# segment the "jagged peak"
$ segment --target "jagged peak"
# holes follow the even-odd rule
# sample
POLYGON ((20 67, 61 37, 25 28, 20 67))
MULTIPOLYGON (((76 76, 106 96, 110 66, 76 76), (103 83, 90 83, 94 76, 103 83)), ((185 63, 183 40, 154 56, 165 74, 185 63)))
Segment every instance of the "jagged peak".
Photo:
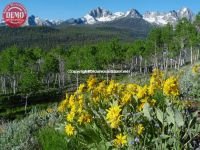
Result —
POLYGON ((98 8, 91 10, 88 14, 93 17, 97 18, 101 17, 105 16, 104 17, 109 15, 113 15, 111 14, 113 13, 108 10, 104 9, 100 7, 96 7, 98 8))
POLYGON ((129 10, 126 14, 126 16, 129 16, 135 18, 142 18, 142 16, 139 12, 138 10, 132 8, 132 9, 129 10))

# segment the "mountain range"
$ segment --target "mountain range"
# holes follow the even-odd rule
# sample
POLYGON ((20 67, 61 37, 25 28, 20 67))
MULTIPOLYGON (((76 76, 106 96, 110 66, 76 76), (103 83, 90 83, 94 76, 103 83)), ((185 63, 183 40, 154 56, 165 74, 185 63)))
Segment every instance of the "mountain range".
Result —
MULTIPOLYGON (((186 18, 190 21, 192 21, 193 20, 195 16, 193 12, 188 8, 184 7, 181 9, 176 11, 174 10, 167 12, 161 12, 155 11, 151 12, 149 11, 142 14, 137 10, 136 9, 132 9, 126 12, 114 12, 114 13, 108 10, 107 10, 100 7, 97 8, 92 10, 84 16, 79 18, 73 18, 65 20, 55 20, 43 19, 39 17, 37 17, 33 15, 29 16, 26 26, 56 26, 64 24, 73 25, 92 25, 102 23, 107 23, 113 21, 114 21, 125 18, 133 19, 137 18, 138 19, 142 19, 149 23, 162 26, 168 24, 168 23, 174 25, 182 18, 186 18)), ((2 20, 1 25, 3 25, 4 24, 2 20)))

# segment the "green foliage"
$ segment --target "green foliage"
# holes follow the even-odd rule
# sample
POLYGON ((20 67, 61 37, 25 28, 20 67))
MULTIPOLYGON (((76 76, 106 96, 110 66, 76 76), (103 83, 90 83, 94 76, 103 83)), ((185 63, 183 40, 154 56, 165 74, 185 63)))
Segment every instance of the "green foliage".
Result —
POLYGON ((46 110, 40 111, 32 110, 34 111, 30 113, 30 115, 19 121, 16 120, 11 122, 6 122, 2 124, 1 125, 0 142, 0 146, 2 150, 13 149, 28 149, 32 150, 37 149, 39 148, 37 140, 35 136, 35 132, 36 134, 39 129, 48 125, 49 127, 55 126, 56 123, 60 121, 60 119, 56 111, 55 112, 55 107, 53 107, 51 113, 46 110))
POLYGON ((40 85, 37 77, 35 73, 31 73, 29 69, 28 71, 25 71, 22 75, 22 79, 20 83, 21 90, 25 93, 30 94, 32 92, 36 92, 38 89, 40 85))
MULTIPOLYGON (((68 146, 67 147, 66 149, 71 149, 73 148, 75 150, 85 149, 98 150, 106 150, 111 148, 112 146, 111 142, 107 141, 107 137, 104 134, 104 133, 100 127, 100 125, 94 124, 96 123, 89 125, 85 125, 84 128, 80 128, 79 134, 73 137, 66 137, 66 135, 63 137, 62 142, 64 139, 66 143, 64 147, 68 146)), ((64 133, 64 126, 60 128, 59 127, 58 132, 63 133, 64 133)), ((52 144, 49 142, 48 142, 48 143, 52 144)))
MULTIPOLYGON (((145 38, 147 34, 152 27, 150 24, 146 25, 146 24, 141 25, 143 26, 138 26, 138 30, 131 30, 134 28, 123 29, 125 28, 116 27, 110 26, 112 27, 104 26, 93 27, 89 26, 67 26, 55 28, 45 27, 26 27, 15 29, 11 29, 7 27, 0 27, 0 34, 5 36, 0 40, 0 50, 4 49, 8 47, 16 45, 17 46, 24 49, 25 48, 36 48, 38 47, 47 50, 60 46, 66 48, 71 47, 69 46, 77 45, 81 46, 85 44, 88 44, 97 43, 100 41, 106 41, 117 37, 126 42, 131 41, 137 38, 145 38), (148 26, 148 28, 144 27, 148 26)), ((135 24, 134 27, 136 28, 135 24)), ((135 23, 138 24, 138 22, 135 23)))
POLYGON ((184 71, 181 80, 180 78, 181 90, 183 94, 183 97, 187 100, 195 100, 200 101, 200 91, 199 93, 200 85, 200 75, 197 73, 195 73, 191 72, 192 68, 193 67, 189 67, 188 69, 184 71))
POLYGON ((42 71, 44 74, 51 73, 58 73, 59 71, 59 62, 57 58, 56 60, 56 57, 52 54, 47 54, 45 58, 44 59, 44 64, 42 66, 42 71))
MULTIPOLYGON (((149 144, 152 145, 147 147, 151 148, 150 147, 154 149, 180 149, 189 147, 193 147, 192 146, 190 142, 196 135, 196 132, 198 135, 199 130, 197 126, 199 126, 197 122, 192 125, 188 122, 194 122, 195 116, 194 118, 192 114, 188 115, 182 113, 176 106, 170 105, 163 110, 162 110, 158 108, 152 111, 150 117, 154 120, 150 123, 150 126, 154 125, 152 124, 151 123, 156 123, 158 119, 159 123, 158 125, 157 123, 157 131, 154 132, 154 135, 151 140, 147 139, 151 141, 149 144)), ((145 128, 145 133, 146 131, 152 129, 145 128)), ((149 136, 151 135, 146 135, 144 136, 151 137, 149 136)), ((145 117, 149 118, 149 115, 145 117)), ((151 134, 151 132, 149 131, 149 134, 151 134)))
POLYGON ((162 125, 164 122, 164 115, 162 111, 158 108, 157 110, 156 108, 156 114, 157 118, 160 122, 162 125))
POLYGON ((144 116, 148 118, 149 121, 153 120, 152 119, 150 113, 151 113, 150 110, 151 112, 149 104, 147 102, 144 106, 143 110, 144 116))
POLYGON ((68 150, 67 143, 67 141, 64 134, 60 133, 53 128, 47 127, 45 127, 41 129, 40 130, 38 133, 37 137, 40 147, 44 150, 68 150))

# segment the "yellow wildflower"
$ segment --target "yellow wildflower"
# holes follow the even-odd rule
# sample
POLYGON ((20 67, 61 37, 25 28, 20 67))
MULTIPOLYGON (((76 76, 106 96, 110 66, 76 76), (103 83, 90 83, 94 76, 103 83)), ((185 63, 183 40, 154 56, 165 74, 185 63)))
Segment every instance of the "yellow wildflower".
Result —
POLYGON ((97 104, 98 103, 100 99, 99 94, 99 90, 98 92, 96 88, 95 88, 92 93, 91 99, 92 97, 93 102, 97 104))
POLYGON ((92 119, 91 115, 88 114, 84 116, 84 122, 86 123, 90 123, 92 119))
POLYGON ((110 127, 113 128, 118 128, 119 125, 121 120, 121 116, 117 116, 117 118, 116 116, 114 121, 114 119, 110 120, 110 127))
POLYGON ((76 105, 73 105, 71 108, 71 112, 74 112, 75 114, 76 110, 76 105))
POLYGON ((165 81, 163 89, 163 91, 166 96, 178 96, 179 94, 178 79, 175 77, 173 76, 169 78, 165 81))
POLYGON ((132 96, 131 93, 125 92, 127 93, 124 93, 121 100, 122 104, 122 105, 126 104, 131 101, 132 96))
POLYGON ((58 112, 64 112, 66 110, 67 104, 67 99, 66 99, 60 103, 58 107, 58 112))
POLYGON ((106 85, 106 81, 101 81, 103 82, 100 82, 96 88, 96 91, 100 92, 98 93, 104 94, 105 92, 106 85))
POLYGON ((88 91, 90 91, 94 88, 96 83, 97 83, 97 79, 94 77, 92 76, 91 75, 87 81, 88 91))
POLYGON ((150 84, 150 86, 148 88, 148 94, 151 96, 153 96, 155 92, 156 89, 154 85, 150 84))
POLYGON ((124 91, 124 86, 126 85, 122 84, 118 84, 120 83, 116 84, 117 90, 117 94, 119 94, 124 91))
POLYGON ((68 101, 69 105, 69 107, 73 107, 75 104, 75 96, 73 95, 71 95, 69 99, 69 103, 68 101))
POLYGON ((144 98, 147 94, 148 89, 146 85, 143 87, 138 86, 138 91, 137 95, 138 99, 144 98))
POLYGON ((148 101, 149 97, 146 97, 144 98, 139 101, 140 103, 138 107, 137 108, 138 111, 142 111, 144 107, 144 104, 147 103, 148 103, 148 101))
POLYGON ((163 72, 158 69, 154 69, 152 74, 151 77, 150 81, 150 85, 153 85, 155 89, 161 89, 162 88, 163 76, 163 72))
POLYGON ((87 114, 88 113, 85 113, 81 114, 81 115, 78 119, 79 124, 81 125, 83 123, 90 123, 92 118, 91 115, 87 114))
POLYGON ((100 99, 100 97, 98 96, 94 97, 92 97, 93 102, 96 104, 98 104, 98 103, 100 99))
POLYGON ((155 95, 154 94, 156 89, 162 89, 163 81, 163 72, 158 69, 154 69, 150 79, 150 84, 148 88, 148 94, 151 96, 155 95))
POLYGON ((196 65, 195 64, 192 68, 192 72, 195 74, 200 73, 200 64, 196 65))
POLYGON ((65 126, 65 131, 68 136, 70 136, 74 135, 75 129, 71 124, 69 124, 65 126))
POLYGON ((84 90, 86 86, 83 82, 82 84, 80 84, 76 92, 74 93, 78 94, 82 94, 80 93, 84 92, 84 90))
POLYGON ((122 147, 126 145, 127 143, 127 135, 122 135, 121 133, 119 134, 118 134, 114 140, 114 142, 115 146, 120 147, 122 147))
POLYGON ((75 113, 71 111, 68 115, 67 113, 67 121, 72 122, 75 116, 75 113))
POLYGON ((82 105, 81 107, 80 105, 77 111, 79 114, 82 113, 83 109, 82 105))
POLYGON ((78 103, 79 105, 83 105, 84 99, 84 95, 82 94, 78 96, 78 103))
POLYGON ((117 89, 117 84, 118 86, 117 82, 116 84, 114 80, 111 80, 107 88, 107 90, 106 90, 108 95, 111 95, 115 93, 117 89))
POLYGON ((126 90, 132 94, 132 95, 136 95, 138 91, 138 85, 136 84, 129 84, 126 86, 126 90))
POLYGON ((108 109, 107 112, 106 118, 107 120, 110 124, 111 128, 117 128, 119 125, 121 117, 120 112, 121 112, 121 108, 120 107, 116 105, 117 106, 113 106, 108 109))
POLYGON ((151 106, 155 106, 155 105, 157 101, 154 99, 153 98, 150 102, 151 106))
POLYGON ((145 128, 144 128, 143 124, 139 124, 135 126, 135 130, 138 135, 141 135, 143 132, 145 128))

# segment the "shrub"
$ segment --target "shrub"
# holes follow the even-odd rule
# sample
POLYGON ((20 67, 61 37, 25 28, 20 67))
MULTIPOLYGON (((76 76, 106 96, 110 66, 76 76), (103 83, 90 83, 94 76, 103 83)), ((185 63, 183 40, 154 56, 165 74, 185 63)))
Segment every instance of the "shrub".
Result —
POLYGON ((200 89, 200 65, 194 65, 190 70, 186 70, 183 75, 181 79, 180 78, 181 90, 184 98, 190 100, 195 100, 200 101, 200 91, 199 93, 200 89), (192 72, 190 71, 192 68, 192 72))
POLYGON ((60 121, 59 115, 58 114, 54 107, 53 109, 49 109, 41 111, 32 111, 29 116, 19 121, 16 120, 11 122, 5 123, 1 125, 0 139, 0 146, 2 150, 13 149, 29 149, 29 150, 33 149, 37 149, 38 145, 37 141, 34 134, 41 128, 47 125, 50 126, 55 126, 56 123, 60 121))

